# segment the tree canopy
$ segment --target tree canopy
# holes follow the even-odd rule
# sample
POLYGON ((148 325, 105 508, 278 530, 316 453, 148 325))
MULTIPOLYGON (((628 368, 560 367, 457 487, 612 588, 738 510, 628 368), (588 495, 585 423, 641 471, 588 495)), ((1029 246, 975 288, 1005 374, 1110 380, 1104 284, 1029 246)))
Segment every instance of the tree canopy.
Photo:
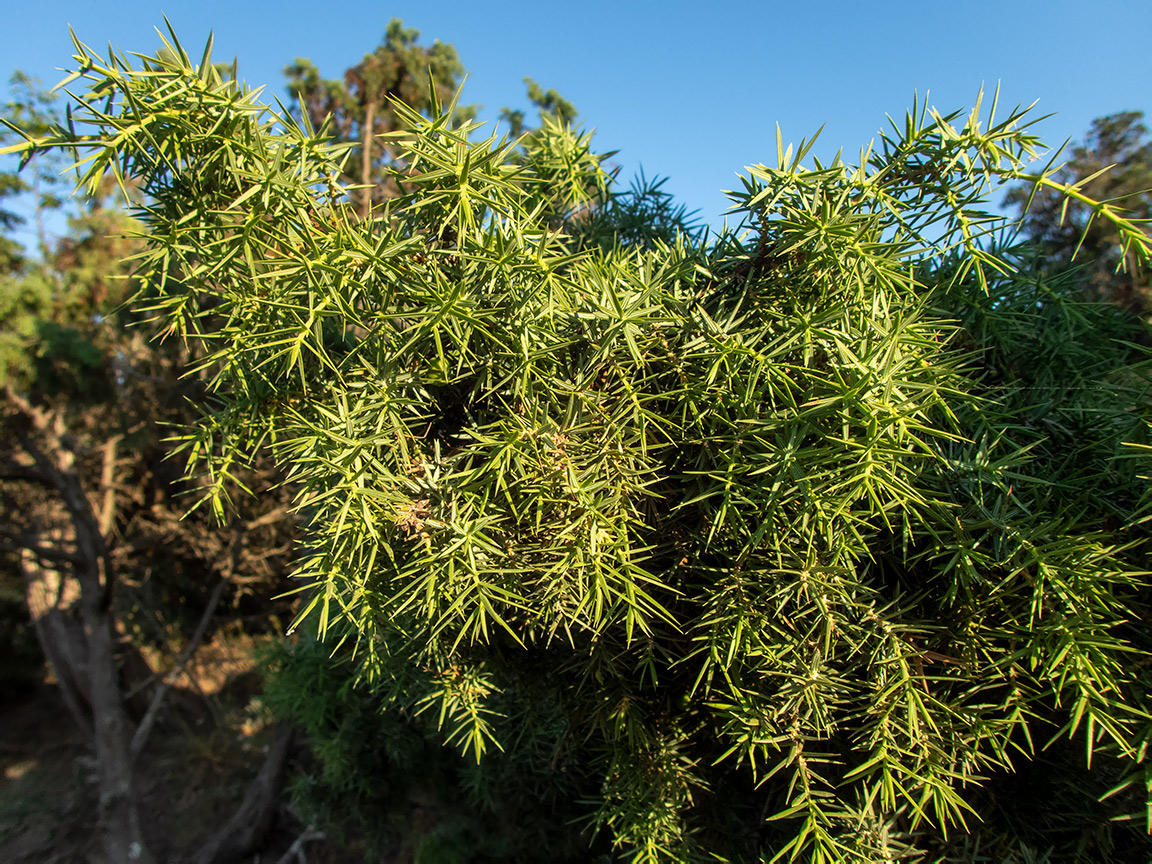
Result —
POLYGON ((429 47, 419 46, 419 30, 404 27, 401 19, 391 19, 381 45, 344 73, 343 80, 322 79, 319 71, 307 58, 298 58, 285 68, 290 96, 295 100, 295 114, 316 129, 325 129, 334 141, 355 143, 341 172, 342 183, 359 187, 357 193, 360 216, 367 217, 372 201, 397 194, 390 168, 392 156, 388 144, 380 137, 398 128, 391 101, 398 100, 416 110, 425 111, 438 100, 443 101, 456 91, 464 69, 453 46, 436 41, 429 47))
POLYGON ((1080 297, 1060 274, 1040 272, 984 202, 1011 182, 1074 195, 1114 234, 1125 263, 1149 264, 1152 245, 1138 223, 1052 174, 1026 172, 1040 145, 1023 110, 943 113, 917 104, 855 162, 809 160, 811 140, 747 169, 732 204, 744 221, 736 231, 706 238, 659 223, 625 237, 585 230, 611 182, 589 140, 554 117, 520 142, 489 136, 430 91, 427 113, 393 99, 385 171, 399 193, 365 209, 346 167, 361 135, 340 139, 274 111, 171 38, 171 52, 133 63, 123 54, 102 59, 77 41, 71 122, 14 149, 76 153, 81 186, 95 192, 108 174, 143 193, 133 212, 144 226, 137 303, 166 333, 199 347, 203 415, 181 438, 189 472, 200 475, 206 503, 223 514, 235 474, 264 452, 282 467, 309 532, 297 570, 303 602, 294 628, 317 641, 395 734, 378 759, 402 762, 404 734, 460 752, 454 778, 477 805, 505 818, 518 855, 588 860, 594 853, 646 862, 724 860, 880 861, 919 855, 966 862, 1053 846, 1059 855, 1147 853, 1149 700, 1146 562, 1150 393, 1145 328, 1119 308, 1080 297), (1048 801, 995 802, 1031 770, 1047 779, 1048 801))

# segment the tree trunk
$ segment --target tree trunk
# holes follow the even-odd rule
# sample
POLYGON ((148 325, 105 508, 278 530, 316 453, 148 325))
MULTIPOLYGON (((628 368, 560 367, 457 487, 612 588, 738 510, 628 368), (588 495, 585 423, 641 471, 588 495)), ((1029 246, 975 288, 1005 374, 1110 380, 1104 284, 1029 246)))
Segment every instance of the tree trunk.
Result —
POLYGON ((100 807, 103 826, 103 851, 107 862, 139 862, 145 864, 153 860, 141 834, 135 799, 131 751, 131 728, 124 707, 119 686, 113 623, 107 609, 85 596, 81 598, 82 617, 87 637, 89 676, 92 694, 93 730, 98 774, 100 807))
POLYGON ((154 860, 142 837, 134 794, 131 748, 132 729, 124 707, 119 681, 112 599, 115 574, 96 512, 84 491, 76 469, 72 442, 59 415, 50 416, 7 388, 7 401, 23 421, 17 435, 39 483, 53 492, 64 512, 59 520, 74 550, 60 559, 56 574, 38 566, 29 574, 29 556, 24 556, 30 608, 49 660, 57 670, 66 702, 80 714, 79 695, 85 697, 92 715, 89 730, 97 764, 102 864, 150 864, 154 860), (78 633, 74 612, 79 611, 78 633))
POLYGON ((44 655, 56 678, 58 689, 66 706, 84 735, 90 741, 92 734, 90 707, 91 702, 87 679, 86 658, 87 652, 82 624, 73 613, 79 594, 79 584, 55 570, 43 567, 33 554, 24 549, 20 562, 25 588, 25 598, 33 628, 44 655))
POLYGON ((361 218, 366 219, 370 217, 373 193, 371 168, 372 164, 372 144, 374 137, 375 102, 369 101, 367 106, 364 127, 361 173, 361 183, 365 186, 361 190, 361 218))

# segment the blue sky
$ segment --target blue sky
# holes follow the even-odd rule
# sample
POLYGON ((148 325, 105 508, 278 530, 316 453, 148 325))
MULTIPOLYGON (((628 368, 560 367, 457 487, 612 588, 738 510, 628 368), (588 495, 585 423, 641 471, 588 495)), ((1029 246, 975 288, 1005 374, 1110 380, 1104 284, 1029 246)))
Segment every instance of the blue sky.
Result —
POLYGON ((1093 118, 1121 110, 1143 110, 1152 118, 1152 0, 1072 0, 868 2, 637 2, 590 0, 581 3, 473 2, 254 2, 210 0, 172 2, 39 0, 11 5, 0 33, 0 67, 7 73, 16 66, 53 84, 70 61, 69 23, 87 44, 149 53, 159 45, 154 29, 167 13, 189 53, 199 53, 210 30, 214 31, 217 60, 239 57, 241 78, 283 95, 282 67, 298 55, 312 59, 326 77, 338 77, 380 42, 390 17, 421 30, 421 42, 452 42, 469 72, 463 101, 482 104, 481 119, 494 120, 502 106, 525 107, 523 76, 530 76, 574 102, 602 150, 616 150, 625 177, 639 169, 669 178, 665 187, 716 225, 727 205, 721 190, 737 187, 742 166, 774 159, 776 122, 789 142, 824 128, 816 154, 857 153, 885 123, 885 114, 901 115, 917 90, 943 111, 970 106, 981 86, 1000 89, 1005 108, 1038 100, 1037 113, 1058 113, 1037 128, 1048 142, 1080 138, 1093 118))

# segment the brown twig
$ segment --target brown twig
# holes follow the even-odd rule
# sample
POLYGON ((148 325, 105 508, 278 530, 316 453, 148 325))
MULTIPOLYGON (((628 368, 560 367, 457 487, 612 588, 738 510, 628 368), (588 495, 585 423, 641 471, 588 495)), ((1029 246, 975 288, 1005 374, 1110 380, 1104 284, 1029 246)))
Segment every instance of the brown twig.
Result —
POLYGON ((269 747, 261 770, 250 786, 241 805, 221 830, 210 838, 191 859, 190 864, 230 864, 239 860, 257 848, 270 827, 279 797, 285 763, 292 733, 291 727, 281 725, 269 747))
POLYGON ((306 843, 315 840, 323 840, 327 836, 310 825, 296 839, 280 859, 278 859, 277 864, 292 864, 293 860, 300 864, 306 864, 307 860, 304 854, 303 848, 306 843))
POLYGON ((178 659, 174 667, 161 681, 154 694, 148 709, 137 728, 131 742, 131 754, 133 759, 138 757, 149 737, 159 711, 172 684, 184 670, 190 658, 194 654, 207 631, 225 587, 229 584, 227 579, 222 579, 213 590, 202 616, 192 637, 178 659))

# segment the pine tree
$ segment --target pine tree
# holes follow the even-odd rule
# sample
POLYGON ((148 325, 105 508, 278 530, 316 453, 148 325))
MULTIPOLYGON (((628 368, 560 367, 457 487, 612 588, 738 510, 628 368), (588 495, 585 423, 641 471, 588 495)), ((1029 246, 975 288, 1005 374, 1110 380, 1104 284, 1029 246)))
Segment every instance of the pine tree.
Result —
POLYGON ((464 70, 454 47, 437 41, 429 48, 418 45, 420 31, 404 27, 400 19, 391 19, 381 45, 345 72, 343 80, 324 80, 315 65, 305 58, 298 58, 284 69, 297 118, 327 131, 334 141, 355 143, 340 173, 343 184, 360 186, 356 193, 360 215, 366 218, 373 202, 398 194, 394 173, 394 155, 384 135, 397 129, 391 100, 398 100, 423 112, 436 100, 443 100, 456 90, 464 70))

